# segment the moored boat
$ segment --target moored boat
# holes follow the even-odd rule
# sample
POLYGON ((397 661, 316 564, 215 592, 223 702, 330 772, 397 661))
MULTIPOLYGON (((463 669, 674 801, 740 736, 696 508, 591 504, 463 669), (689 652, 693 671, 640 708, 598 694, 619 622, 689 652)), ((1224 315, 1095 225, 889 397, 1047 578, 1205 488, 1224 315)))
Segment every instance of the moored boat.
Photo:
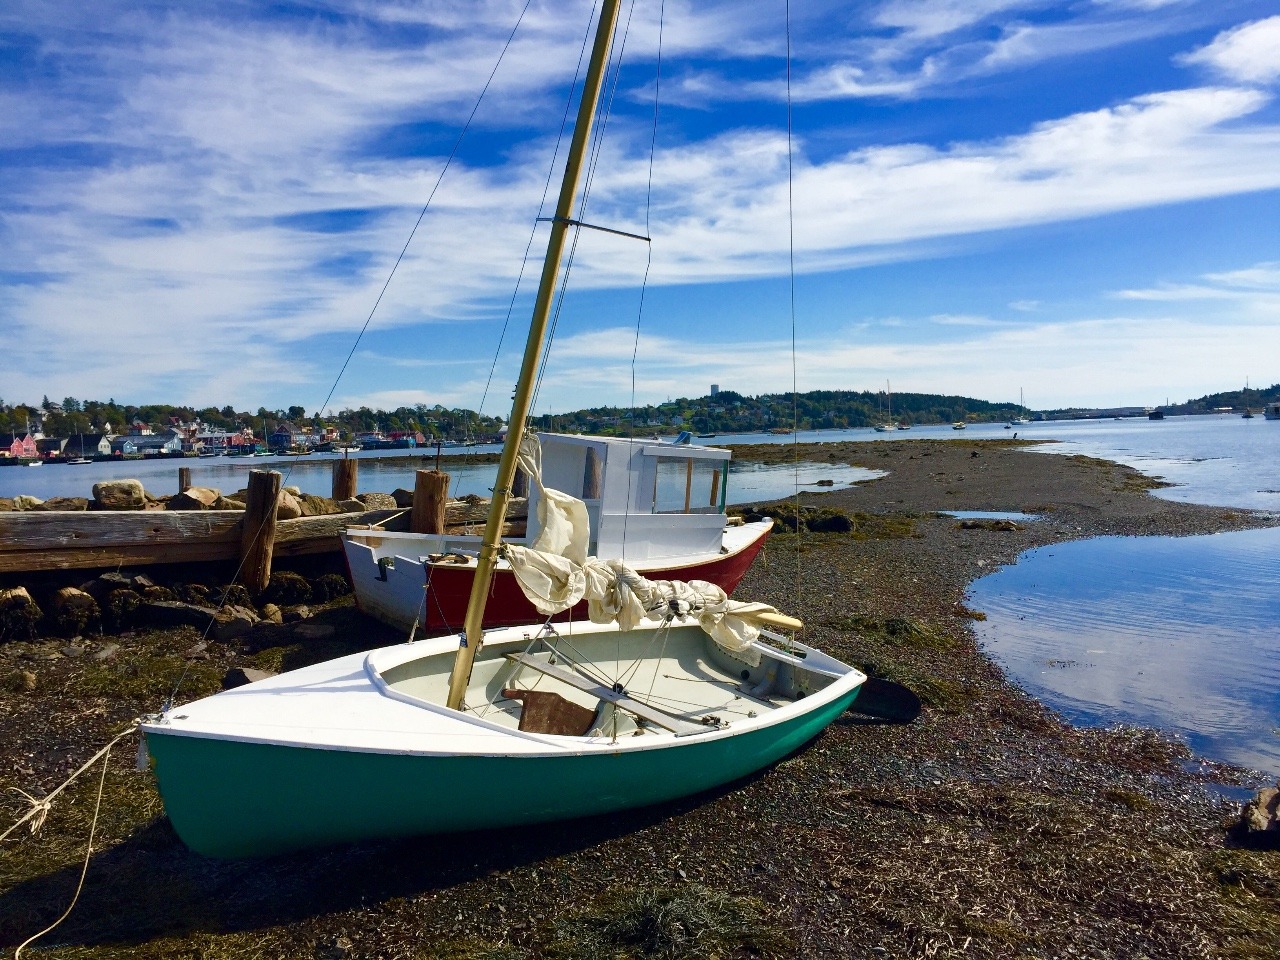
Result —
MULTIPOLYGON (((773 524, 768 519, 734 526, 725 515, 730 450, 685 444, 540 433, 541 478, 548 486, 582 499, 586 505, 591 555, 621 559, 647 579, 697 579, 712 582, 731 594, 759 552, 773 524)), ((341 536, 357 604, 362 611, 407 633, 415 624, 429 631, 460 628, 466 611, 482 539, 478 532, 420 534, 349 528, 341 536)), ((484 620, 486 627, 525 623, 539 616, 519 588, 508 564, 499 562, 484 620)), ((517 544, 531 543, 540 533, 541 482, 530 484, 526 533, 507 539, 517 544)), ((585 610, 578 608, 560 613, 559 619, 584 618, 585 610)))

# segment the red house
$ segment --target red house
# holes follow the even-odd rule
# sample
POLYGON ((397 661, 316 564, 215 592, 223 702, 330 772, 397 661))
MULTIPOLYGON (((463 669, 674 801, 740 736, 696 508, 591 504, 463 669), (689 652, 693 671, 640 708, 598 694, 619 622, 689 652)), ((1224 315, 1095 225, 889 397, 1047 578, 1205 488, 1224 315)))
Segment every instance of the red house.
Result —
POLYGON ((0 433, 0 451, 6 451, 8 456, 16 458, 23 457, 29 458, 37 456, 37 449, 35 441, 29 434, 5 433, 0 433))

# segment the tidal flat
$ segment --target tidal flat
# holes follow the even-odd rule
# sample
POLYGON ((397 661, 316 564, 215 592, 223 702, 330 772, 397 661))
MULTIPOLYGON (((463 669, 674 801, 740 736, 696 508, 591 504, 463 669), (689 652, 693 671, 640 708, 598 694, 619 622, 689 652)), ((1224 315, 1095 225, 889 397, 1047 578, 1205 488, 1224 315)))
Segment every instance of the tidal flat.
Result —
MULTIPOLYGON (((903 727, 849 714, 794 756, 730 788, 619 816, 490 833, 363 845, 259 861, 213 862, 188 853, 169 828, 149 773, 134 771, 132 742, 118 746, 107 775, 92 859, 75 911, 40 944, 40 956, 75 958, 262 957, 350 958, 797 957, 1272 957, 1280 936, 1280 855, 1235 848, 1225 831, 1237 808, 1218 787, 1254 785, 1248 772, 1199 760, 1181 743, 1146 729, 1076 729, 1012 685, 978 649, 964 592, 968 584, 1032 547, 1107 534, 1181 536, 1264 526, 1275 520, 1243 510, 1176 503, 1148 495, 1154 482, 1129 468, 1084 457, 1044 457, 1008 441, 896 440, 882 443, 786 447, 786 456, 887 470, 879 479, 755 508, 793 521, 774 536, 738 591, 804 618, 808 641, 868 671, 912 686, 926 703, 922 717, 903 727), (1022 512, 1042 519, 1010 527, 960 523, 943 510, 1022 512), (845 529, 815 533, 793 518, 844 515, 845 529)), ((121 649, 109 659, 62 654, 66 640, 0 644, 0 829, 29 807, 13 786, 38 797, 54 787, 135 716, 155 710, 184 669, 183 698, 211 693, 229 666, 287 668, 402 639, 358 615, 346 599, 325 606, 309 623, 334 626, 332 637, 255 650, 211 643, 202 659, 185 659, 198 638, 189 628, 108 638, 121 649)), ((0 947, 10 949, 60 916, 76 889, 98 785, 96 769, 55 804, 39 834, 9 837, 0 856, 0 947)))

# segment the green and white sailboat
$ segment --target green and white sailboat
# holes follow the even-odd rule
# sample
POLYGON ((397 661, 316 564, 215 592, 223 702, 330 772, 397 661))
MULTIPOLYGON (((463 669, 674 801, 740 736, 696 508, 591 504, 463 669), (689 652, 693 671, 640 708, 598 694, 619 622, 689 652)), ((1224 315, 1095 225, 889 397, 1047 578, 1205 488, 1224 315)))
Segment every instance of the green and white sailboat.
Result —
POLYGON ((853 703, 866 677, 843 663, 763 627, 800 625, 763 605, 734 602, 709 583, 649 583, 616 562, 585 557, 581 502, 544 490, 550 516, 531 549, 502 546, 501 533, 523 437, 553 296, 603 74, 620 0, 604 0, 554 220, 463 635, 406 643, 311 666, 167 710, 142 726, 168 816, 181 839, 196 852, 217 857, 257 856, 326 844, 562 820, 647 805, 724 784, 767 766, 812 739, 853 703), (535 605, 549 614, 588 599, 593 622, 481 630, 485 600, 499 554, 518 567, 535 605))

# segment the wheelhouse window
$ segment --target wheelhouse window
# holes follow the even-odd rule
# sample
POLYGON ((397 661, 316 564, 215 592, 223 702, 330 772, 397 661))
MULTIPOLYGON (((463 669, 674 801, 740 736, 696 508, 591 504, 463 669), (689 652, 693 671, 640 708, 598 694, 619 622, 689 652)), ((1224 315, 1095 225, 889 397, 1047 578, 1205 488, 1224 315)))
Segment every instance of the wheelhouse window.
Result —
POLYGON ((657 513, 723 513, 726 461, 721 460, 667 457, 657 457, 653 511, 657 513))

